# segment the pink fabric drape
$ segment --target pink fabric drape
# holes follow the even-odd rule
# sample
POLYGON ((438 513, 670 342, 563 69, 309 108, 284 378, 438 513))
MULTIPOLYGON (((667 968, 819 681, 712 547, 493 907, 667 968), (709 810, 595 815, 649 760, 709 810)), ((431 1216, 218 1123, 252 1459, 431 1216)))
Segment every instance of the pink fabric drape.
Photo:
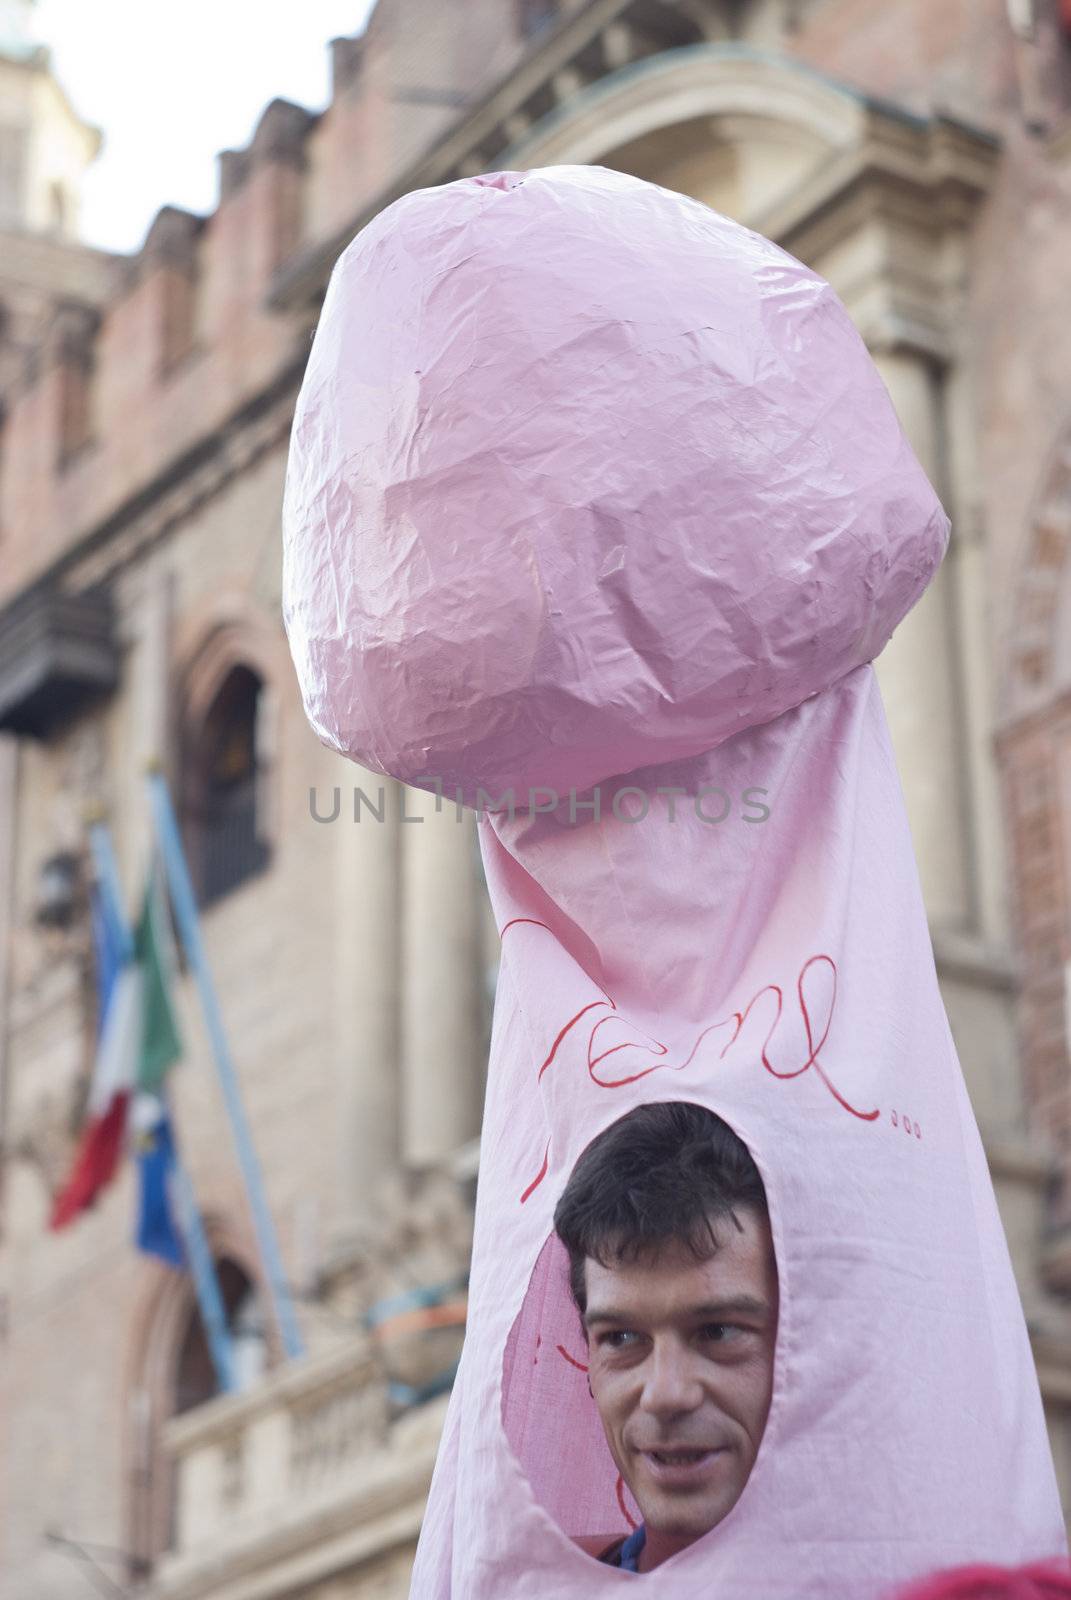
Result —
POLYGON ((598 1566, 568 1535, 624 1531, 637 1513, 616 1474, 583 1379, 584 1349, 550 1219, 573 1162, 598 1131, 643 1100, 688 1098, 721 1114, 748 1143, 767 1185, 781 1296, 772 1411, 742 1499, 716 1529, 642 1580, 652 1599, 877 1600, 911 1577, 968 1560, 1018 1561, 1066 1550, 1037 1380, 990 1178, 940 996, 899 781, 872 662, 938 566, 949 528, 861 340, 829 286, 775 246, 688 198, 597 167, 491 174, 404 196, 364 230, 336 265, 294 423, 284 526, 284 616, 308 716, 321 739, 367 766, 484 807, 479 838, 502 945, 484 1124, 468 1330, 415 1567, 416 1600, 523 1600, 616 1595, 633 1576, 598 1566))

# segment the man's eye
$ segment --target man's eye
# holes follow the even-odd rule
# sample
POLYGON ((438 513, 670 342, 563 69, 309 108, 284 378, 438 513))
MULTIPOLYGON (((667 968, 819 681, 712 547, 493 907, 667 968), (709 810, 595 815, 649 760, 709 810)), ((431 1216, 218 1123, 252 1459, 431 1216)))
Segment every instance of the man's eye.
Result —
POLYGON ((744 1334, 747 1331, 738 1325, 717 1323, 708 1325, 702 1330, 705 1337, 713 1342, 724 1343, 744 1334))
POLYGON ((600 1335, 599 1343, 607 1346, 612 1349, 619 1349, 624 1348, 637 1336, 630 1330, 610 1330, 600 1335))

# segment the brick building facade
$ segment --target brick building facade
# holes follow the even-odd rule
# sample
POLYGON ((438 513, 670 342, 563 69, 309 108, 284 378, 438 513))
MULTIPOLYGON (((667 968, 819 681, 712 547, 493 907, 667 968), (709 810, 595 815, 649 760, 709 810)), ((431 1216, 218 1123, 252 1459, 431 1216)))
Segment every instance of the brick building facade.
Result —
POLYGON ((279 517, 289 421, 331 264, 360 226, 399 193, 480 171, 578 161, 618 167, 692 194, 767 234, 829 278, 865 335, 914 445, 953 517, 953 540, 940 577, 879 660, 946 1003, 987 1150, 1028 1316, 1065 1500, 1071 1512, 1071 1080, 1068 1029, 1071 959, 1071 359, 1071 32, 1056 0, 397 0, 379 0, 364 36, 331 41, 331 103, 320 113, 274 100, 246 149, 221 153, 219 206, 204 218, 165 206, 130 259, 87 249, 75 237, 77 171, 96 146, 53 84, 47 58, 13 25, 0 58, 0 174, 25 171, 0 219, 0 1123, 0 1597, 39 1600, 95 1593, 90 1558, 126 1590, 171 1600, 403 1595, 443 1405, 397 1403, 456 1354, 457 1327, 384 1341, 361 1317, 386 1295, 455 1284, 463 1270, 495 947, 470 828, 328 753, 305 724, 280 619, 279 517), (202 903, 203 927, 309 1353, 282 1360, 190 973, 179 984, 187 1060, 174 1076, 176 1124, 237 1325, 254 1353, 242 1392, 213 1399, 189 1282, 131 1248, 132 1175, 126 1170, 93 1210, 60 1235, 46 1228, 84 1097, 95 1029, 83 893, 87 809, 104 811, 132 905, 151 843, 143 770, 162 761, 178 806, 202 903), (45 122, 60 128, 56 170, 18 164, 45 122), (383 798, 383 821, 352 821, 355 785, 383 798))

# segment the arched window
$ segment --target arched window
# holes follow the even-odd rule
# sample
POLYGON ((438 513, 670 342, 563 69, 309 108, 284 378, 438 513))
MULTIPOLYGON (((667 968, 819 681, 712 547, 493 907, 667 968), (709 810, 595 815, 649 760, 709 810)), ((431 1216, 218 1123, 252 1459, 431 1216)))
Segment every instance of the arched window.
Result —
MULTIPOLYGON (((158 1560, 174 1543, 177 1481, 162 1441, 166 1422, 215 1398, 220 1391, 192 1284, 186 1275, 168 1274, 164 1291, 156 1301, 148 1323, 131 1394, 128 1476, 129 1489, 127 1549, 130 1553, 130 1579, 147 1578, 158 1560)), ((237 1386, 241 1392, 256 1383, 269 1365, 271 1349, 260 1297, 248 1271, 227 1255, 216 1258, 215 1271, 230 1330, 237 1386)))
MULTIPOLYGON (((216 1275, 233 1342, 236 1379, 239 1389, 248 1388, 262 1376, 267 1362, 267 1345, 258 1295, 248 1276, 238 1264, 230 1260, 216 1262, 216 1275)), ((215 1397, 220 1390, 198 1306, 192 1303, 178 1349, 174 1377, 172 1415, 178 1415, 215 1397)))
POLYGON ((272 853, 264 835, 260 777, 260 717, 263 686, 258 674, 245 665, 230 668, 197 728, 191 731, 184 765, 187 783, 184 809, 191 871, 201 905, 209 905, 266 867, 272 853))

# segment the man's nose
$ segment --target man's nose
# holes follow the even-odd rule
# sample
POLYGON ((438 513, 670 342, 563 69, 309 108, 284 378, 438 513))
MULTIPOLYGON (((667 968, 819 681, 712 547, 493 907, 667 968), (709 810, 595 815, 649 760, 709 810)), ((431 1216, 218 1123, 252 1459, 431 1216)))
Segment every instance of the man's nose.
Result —
POLYGON ((703 1391, 690 1352, 672 1344, 660 1347, 657 1341, 650 1357, 641 1400, 642 1407, 652 1413, 661 1416, 691 1411, 702 1403, 703 1391))

